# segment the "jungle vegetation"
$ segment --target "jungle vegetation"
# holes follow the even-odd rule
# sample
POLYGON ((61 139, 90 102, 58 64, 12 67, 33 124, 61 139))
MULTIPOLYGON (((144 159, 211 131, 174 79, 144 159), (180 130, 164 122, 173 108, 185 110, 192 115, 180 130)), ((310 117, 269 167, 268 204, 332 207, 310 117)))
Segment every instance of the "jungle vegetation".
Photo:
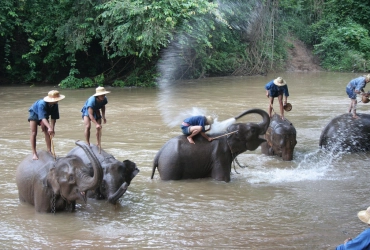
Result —
POLYGON ((156 86, 158 77, 162 77, 163 69, 167 67, 174 68, 169 76, 172 79, 186 79, 213 76, 251 75, 284 70, 289 44, 286 37, 293 37, 301 40, 308 46, 312 47, 321 60, 321 67, 330 71, 370 72, 370 2, 366 0, 226 0, 163 0, 159 1, 145 0, 2 0, 0 7, 0 78, 13 83, 27 83, 31 84, 48 82, 57 83, 63 88, 77 88, 101 85, 149 87, 156 86), (166 65, 164 58, 172 60, 170 65, 166 65))

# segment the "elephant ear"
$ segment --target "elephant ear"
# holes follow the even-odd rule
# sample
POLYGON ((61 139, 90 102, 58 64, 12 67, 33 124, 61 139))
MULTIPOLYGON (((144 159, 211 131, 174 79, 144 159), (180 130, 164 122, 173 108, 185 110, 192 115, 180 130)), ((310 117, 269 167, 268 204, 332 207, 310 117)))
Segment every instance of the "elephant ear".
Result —
POLYGON ((52 166, 49 166, 49 170, 50 169, 46 179, 47 183, 44 183, 45 186, 48 186, 48 183, 51 186, 55 195, 59 195, 60 193, 60 186, 58 182, 58 180, 56 174, 56 170, 54 164, 55 163, 48 163, 52 166))

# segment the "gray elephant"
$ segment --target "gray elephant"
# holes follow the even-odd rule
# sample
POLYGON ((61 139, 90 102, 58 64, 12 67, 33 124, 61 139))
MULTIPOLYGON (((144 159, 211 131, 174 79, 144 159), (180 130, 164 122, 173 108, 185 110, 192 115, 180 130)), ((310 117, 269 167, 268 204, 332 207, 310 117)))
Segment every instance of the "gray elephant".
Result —
MULTIPOLYGON (((110 203, 114 204, 123 196, 126 191, 132 180, 139 172, 139 170, 134 162, 127 160, 121 162, 115 159, 115 157, 102 149, 99 153, 99 149, 96 145, 92 145, 91 148, 102 166, 104 175, 101 184, 94 190, 88 191, 88 197, 98 199, 107 199, 110 203)), ((86 165, 90 166, 90 173, 92 174, 91 160, 85 156, 84 152, 78 147, 73 148, 66 156, 77 156, 81 158, 86 165)))
POLYGON ((281 157, 285 161, 290 161, 293 159, 293 155, 294 149, 297 143, 296 136, 296 129, 290 121, 286 119, 282 120, 280 116, 276 114, 274 114, 271 119, 269 128, 266 133, 265 138, 267 141, 261 144, 261 153, 268 155, 276 155, 281 157))
POLYGON ((16 172, 16 182, 18 189, 19 197, 20 201, 34 205, 37 212, 54 212, 64 210, 68 207, 71 207, 72 211, 75 209, 76 201, 79 200, 86 202, 86 192, 91 189, 95 189, 101 182, 103 177, 103 172, 99 162, 87 145, 81 142, 75 144, 82 148, 86 155, 91 159, 93 171, 93 177, 86 174, 84 170, 87 166, 83 162, 81 158, 76 156, 59 157, 55 159, 50 153, 43 151, 38 152, 39 160, 32 160, 32 154, 26 157, 19 165, 16 172))
MULTIPOLYGON (((263 120, 260 124, 252 123, 236 123, 231 125, 227 128, 228 136, 223 136, 209 142, 202 136, 195 136, 194 139, 195 144, 190 144, 185 135, 180 135, 169 140, 159 151, 156 155, 154 160, 151 178, 153 178, 157 167, 162 180, 170 180, 191 179, 211 177, 216 180, 229 182, 232 163, 236 156, 248 150, 253 151, 262 143, 267 141, 259 136, 265 134, 270 122, 270 118, 266 112, 260 109, 250 109, 235 117, 236 120, 245 115, 250 114, 258 114, 262 116, 263 120)), ((211 137, 221 136, 216 134, 211 137)))
POLYGON ((363 151, 370 151, 370 114, 356 114, 360 117, 358 119, 354 119, 350 113, 346 113, 338 116, 332 119, 326 126, 323 130, 320 137, 319 144, 320 147, 326 149, 336 151, 358 152, 363 151))

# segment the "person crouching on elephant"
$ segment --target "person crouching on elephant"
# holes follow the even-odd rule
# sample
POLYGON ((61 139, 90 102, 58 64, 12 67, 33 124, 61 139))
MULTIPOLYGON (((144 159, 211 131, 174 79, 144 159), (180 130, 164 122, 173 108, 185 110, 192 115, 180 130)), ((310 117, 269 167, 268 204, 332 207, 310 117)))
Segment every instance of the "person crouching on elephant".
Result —
POLYGON ((359 118, 356 113, 357 103, 357 94, 359 94, 367 97, 370 95, 369 94, 364 92, 364 89, 367 83, 370 82, 370 74, 367 74, 369 75, 359 77, 351 80, 346 87, 346 92, 351 101, 349 108, 349 113, 353 112, 353 118, 359 118))
POLYGON ((181 127, 183 134, 187 136, 187 138, 190 143, 195 144, 194 140, 193 142, 193 137, 199 133, 210 142, 214 139, 212 138, 207 136, 205 132, 209 131, 211 128, 212 123, 213 125, 213 118, 210 116, 191 116, 193 117, 186 118, 182 123, 181 127), (209 125, 209 129, 205 129, 205 125, 209 125))
POLYGON ((29 109, 29 116, 28 120, 30 125, 31 133, 30 139, 32 150, 33 156, 32 160, 38 160, 38 155, 36 149, 37 125, 41 126, 41 129, 44 133, 47 147, 47 151, 51 153, 51 139, 55 134, 55 128, 56 120, 59 119, 59 114, 58 101, 59 101, 65 98, 65 96, 60 94, 56 89, 49 91, 47 96, 42 99, 36 101, 29 109), (51 121, 49 124, 49 116, 51 116, 51 121))
POLYGON ((105 106, 108 102, 107 98, 106 98, 105 94, 110 93, 110 91, 106 91, 104 87, 98 87, 95 94, 88 98, 83 107, 81 111, 82 113, 82 117, 85 126, 84 133, 87 145, 90 145, 90 137, 91 121, 96 125, 96 135, 99 148, 100 146, 99 133, 102 128, 101 123, 103 118, 103 123, 106 124, 105 111, 106 110, 105 106))
POLYGON ((271 115, 273 107, 274 98, 277 97, 279 102, 281 118, 284 120, 284 107, 287 103, 287 98, 289 95, 288 87, 285 80, 284 81, 282 77, 277 77, 276 79, 272 80, 265 85, 266 92, 266 96, 268 97, 270 101, 268 111, 270 118, 272 117, 271 115), (284 101, 283 103, 283 95, 285 96, 284 101))

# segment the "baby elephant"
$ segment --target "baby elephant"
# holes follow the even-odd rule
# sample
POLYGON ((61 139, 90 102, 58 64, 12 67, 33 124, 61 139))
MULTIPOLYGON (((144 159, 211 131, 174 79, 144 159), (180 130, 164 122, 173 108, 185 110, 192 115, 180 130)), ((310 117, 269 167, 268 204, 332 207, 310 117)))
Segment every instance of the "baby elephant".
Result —
MULTIPOLYGON (((132 180, 139 172, 139 170, 134 162, 127 160, 121 162, 115 159, 113 155, 109 154, 103 150, 99 153, 99 148, 95 145, 90 147, 95 154, 99 161, 103 169, 104 176, 102 181, 100 185, 93 191, 88 191, 88 197, 98 199, 107 199, 110 203, 114 204, 123 196, 126 191, 132 180)), ((91 166, 90 160, 86 157, 84 155, 83 151, 78 147, 73 148, 66 156, 79 156, 83 161, 83 162, 89 166, 91 166)), ((90 167, 90 174, 92 174, 91 169, 90 167)))

